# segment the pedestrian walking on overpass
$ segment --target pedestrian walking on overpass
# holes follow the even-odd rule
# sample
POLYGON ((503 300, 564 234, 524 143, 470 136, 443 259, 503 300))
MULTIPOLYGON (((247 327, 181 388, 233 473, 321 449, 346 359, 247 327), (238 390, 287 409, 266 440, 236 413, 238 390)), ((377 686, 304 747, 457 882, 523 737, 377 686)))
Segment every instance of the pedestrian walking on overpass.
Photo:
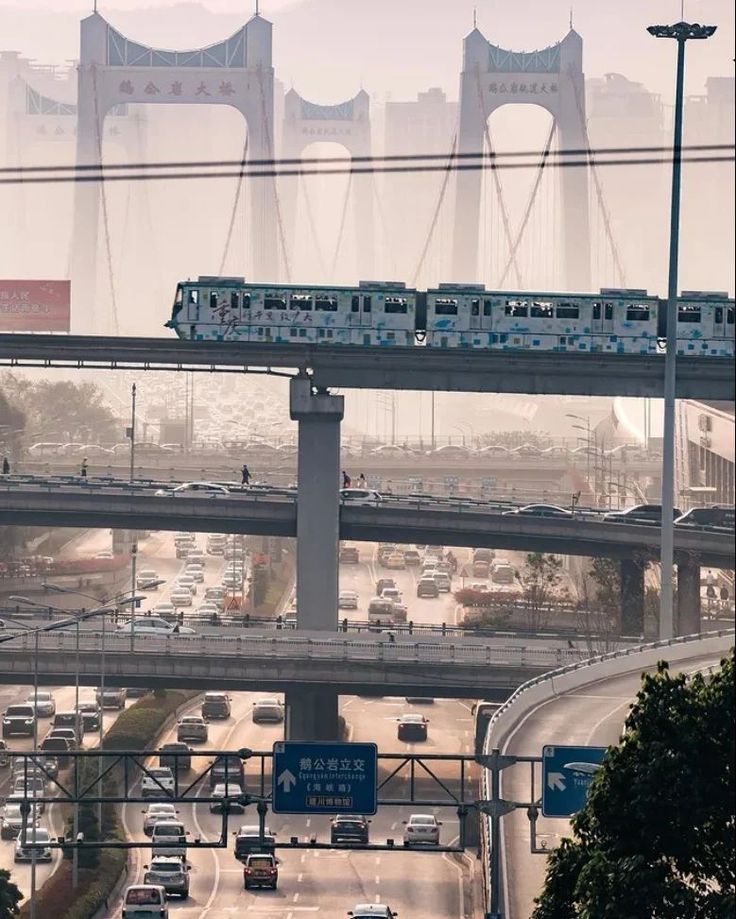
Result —
POLYGON ((352 481, 350 477, 344 469, 342 472, 342 488, 351 488, 352 481))
POLYGON ((81 465, 80 474, 82 478, 86 479, 88 471, 88 463, 87 458, 83 458, 81 465))
POLYGON ((2 475, 10 475, 10 464, 6 455, 3 459, 2 468, 2 475))
POLYGON ((367 488, 367 480, 364 474, 362 473, 361 473, 358 480, 358 487, 363 488, 367 488))
POLYGON ((250 483, 250 472, 247 465, 243 464, 241 471, 241 484, 248 486, 250 483))

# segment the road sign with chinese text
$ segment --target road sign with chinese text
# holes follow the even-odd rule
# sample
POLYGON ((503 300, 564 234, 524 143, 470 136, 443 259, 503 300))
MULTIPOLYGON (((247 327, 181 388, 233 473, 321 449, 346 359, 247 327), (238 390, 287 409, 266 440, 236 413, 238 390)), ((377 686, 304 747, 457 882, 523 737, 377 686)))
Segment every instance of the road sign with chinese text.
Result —
POLYGON ((342 813, 375 814, 377 807, 377 746, 372 743, 318 743, 285 741, 275 743, 273 747, 272 808, 276 814, 329 814, 342 813))
POLYGON ((543 746, 542 759, 542 812, 545 817, 569 817, 584 806, 592 779, 603 760, 607 748, 587 746, 549 746, 543 746))

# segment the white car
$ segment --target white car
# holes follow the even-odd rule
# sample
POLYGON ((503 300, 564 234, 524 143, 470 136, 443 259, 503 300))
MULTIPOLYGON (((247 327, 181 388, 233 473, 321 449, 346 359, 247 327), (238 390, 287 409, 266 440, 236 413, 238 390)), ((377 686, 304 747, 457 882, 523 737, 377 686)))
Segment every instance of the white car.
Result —
POLYGON ((398 913, 391 910, 389 906, 382 904, 377 904, 358 904, 351 910, 346 915, 352 919, 398 919, 398 913))
POLYGON ((410 816, 409 821, 404 821, 405 825, 403 836, 404 845, 408 847, 414 845, 439 845, 440 837, 440 829, 441 823, 432 814, 415 814, 410 816))
POLYGON ((383 501, 382 495, 378 492, 372 489, 354 488, 344 488, 340 489, 340 498, 343 503, 355 504, 373 506, 383 501))
POLYGON ((201 565, 204 569, 206 566, 206 555, 196 545, 192 545, 187 556, 187 564, 195 563, 201 565))
POLYGON ((211 587, 207 587, 205 591, 205 600, 220 603, 224 600, 225 592, 222 587, 213 586, 211 587))
MULTIPOLYGON (((56 711, 56 704, 52 692, 38 689, 35 695, 35 706, 37 717, 52 717, 56 711)), ((34 705, 34 693, 31 693, 26 700, 26 704, 34 705)))
MULTIPOLYGON (((14 862, 29 862, 33 860, 33 853, 35 848, 35 857, 37 862, 50 862, 52 859, 52 852, 51 848, 39 848, 23 845, 20 835, 16 842, 14 857, 14 862)), ((51 842, 51 835, 48 829, 41 827, 38 827, 27 830, 26 835, 26 843, 47 844, 51 842)))
POLYGON ((143 829, 146 836, 151 836, 155 824, 164 820, 175 820, 178 813, 174 804, 164 803, 153 803, 148 805, 147 810, 143 812, 144 816, 143 829))
POLYGON ((172 770, 168 767, 156 767, 148 769, 141 779, 141 796, 145 798, 148 797, 159 797, 173 795, 175 791, 175 780, 172 770))
POLYGON ((170 598, 175 607, 191 607, 193 604, 191 591, 183 588, 182 589, 176 588, 171 593, 170 598))
POLYGON ((158 582, 159 580, 157 572, 152 569, 145 569, 138 572, 136 579, 136 590, 158 590, 158 582))
MULTIPOLYGON (((210 796, 214 799, 220 799, 210 802, 210 813, 220 813, 222 808, 221 803, 222 799, 227 798, 232 799, 243 795, 243 791, 240 785, 233 783, 218 783, 214 787, 210 796)), ((232 800, 230 802, 230 813, 244 813, 245 809, 244 805, 232 800)))
POLYGON ((338 598, 338 609, 349 609, 358 610, 358 593, 353 590, 340 590, 338 598))
POLYGON ((202 564, 195 563, 187 565, 184 572, 184 575, 193 579, 195 583, 202 583, 204 580, 204 570, 202 564))
MULTIPOLYGON (((117 628, 116 633, 130 634, 132 630, 137 635, 150 635, 163 637, 180 634, 187 635, 194 635, 195 631, 191 628, 180 626, 176 624, 154 616, 139 616, 122 624, 117 628)), ((191 594, 189 598, 191 606, 191 594)))
POLYGON ((253 703, 253 708, 252 719, 255 724, 267 723, 282 723, 284 720, 284 708, 282 703, 277 698, 263 698, 253 703))
POLYGON ((152 613, 157 616, 162 617, 175 617, 176 613, 176 609, 172 603, 167 601, 156 604, 152 609, 152 613))
POLYGON ((186 573, 179 576, 174 586, 174 590, 188 589, 192 595, 197 595, 197 586, 195 578, 186 573))
POLYGON ((166 497, 177 496, 194 496, 215 497, 226 496, 230 494, 229 489, 225 486, 214 483, 204 482, 192 482, 182 484, 173 488, 162 488, 155 491, 155 496, 166 497))

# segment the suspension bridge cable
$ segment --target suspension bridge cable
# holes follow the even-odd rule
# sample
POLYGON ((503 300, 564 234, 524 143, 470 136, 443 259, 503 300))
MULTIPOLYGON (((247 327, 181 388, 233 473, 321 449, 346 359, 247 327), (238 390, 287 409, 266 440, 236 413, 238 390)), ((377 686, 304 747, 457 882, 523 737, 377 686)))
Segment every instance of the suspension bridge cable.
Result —
POLYGON ((310 196, 308 190, 308 183, 302 180, 298 181, 298 187, 301 188, 305 203, 307 221, 311 235, 313 239, 318 260, 320 276, 326 276, 327 272, 326 267, 326 263, 318 235, 310 196))
POLYGON ((442 182, 427 236, 415 271, 412 280, 412 286, 416 285, 434 235, 441 209, 443 204, 451 173, 452 162, 455 157, 458 138, 457 130, 454 135, 442 182))
MULTIPOLYGON (((101 205, 103 220, 103 228, 110 293, 113 331, 115 335, 119 335, 119 325, 115 289, 115 282, 112 255, 112 250, 107 197, 104 176, 102 176, 100 189, 101 205)), ((92 64, 91 68, 92 73, 96 145, 98 158, 102 167, 102 148, 101 125, 99 114, 96 65, 92 64)))
POLYGON ((502 289, 512 265, 516 262, 516 256, 528 223, 545 168, 555 131, 554 121, 550 128, 532 189, 511 251, 497 286, 502 289))
POLYGON ((332 261, 330 273, 331 281, 334 283, 335 274, 339 252, 341 245, 346 223, 352 185, 352 173, 350 173, 345 191, 340 223, 332 261))
POLYGON ((249 135, 246 127, 246 135, 241 160, 241 167, 237 183, 230 216, 228 228, 220 264, 219 274, 223 275, 228 254, 230 247, 235 225, 239 203, 244 183, 243 179, 246 166, 249 143, 249 135))

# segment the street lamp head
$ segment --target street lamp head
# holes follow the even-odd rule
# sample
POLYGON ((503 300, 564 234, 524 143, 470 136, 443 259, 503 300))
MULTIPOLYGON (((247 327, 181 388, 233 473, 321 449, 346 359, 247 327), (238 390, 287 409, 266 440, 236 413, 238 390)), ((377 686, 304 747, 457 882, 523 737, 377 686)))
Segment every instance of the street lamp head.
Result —
POLYGON ((711 37, 716 30, 717 26, 706 26, 695 23, 679 22, 673 25, 655 25, 647 27, 649 34, 657 38, 669 38, 684 42, 691 39, 705 39, 711 37))

